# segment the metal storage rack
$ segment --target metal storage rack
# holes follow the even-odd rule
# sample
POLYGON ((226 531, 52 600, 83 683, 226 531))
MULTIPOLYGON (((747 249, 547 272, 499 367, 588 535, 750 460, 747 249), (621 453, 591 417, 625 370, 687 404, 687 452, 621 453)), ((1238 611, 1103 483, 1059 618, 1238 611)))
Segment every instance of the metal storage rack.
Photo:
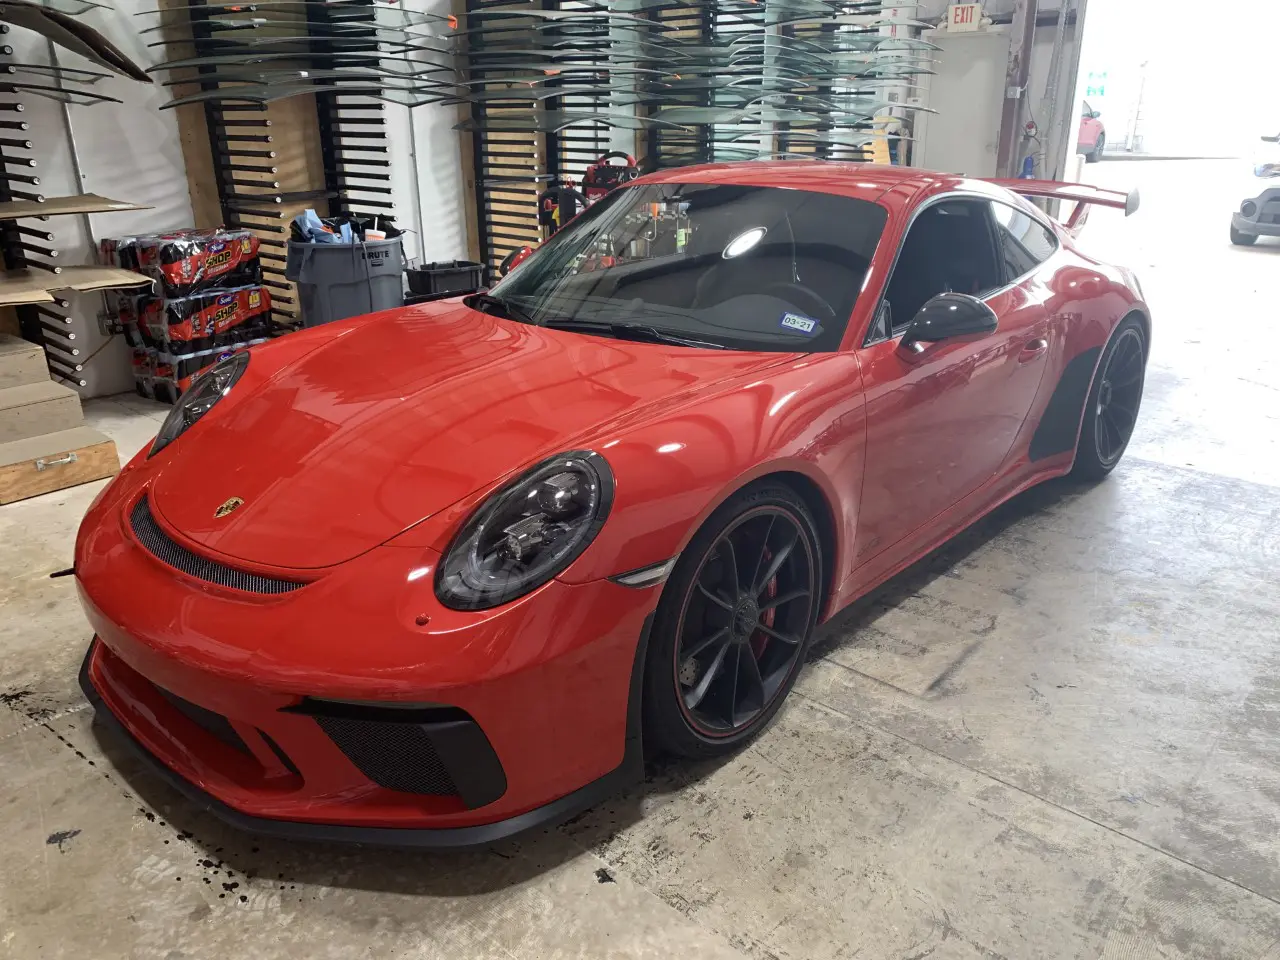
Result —
POLYGON ((471 104, 475 193, 480 257, 493 270, 512 249, 541 240, 536 220, 538 194, 547 180, 580 172, 620 139, 603 122, 581 123, 557 129, 554 123, 529 124, 541 112, 597 113, 618 124, 630 110, 641 133, 635 137, 643 170, 774 155, 862 161, 886 79, 903 80, 924 68, 899 44, 886 60, 876 60, 884 35, 886 4, 876 0, 815 0, 802 4, 781 0, 697 0, 683 3, 636 0, 607 7, 581 0, 543 0, 534 4, 514 4, 509 0, 467 0, 467 47, 460 51, 471 91, 482 94, 471 104), (533 22, 493 17, 494 11, 615 11, 619 19, 562 18, 533 22), (513 82, 562 92, 543 99, 499 96, 513 82), (662 121, 666 112, 700 120, 662 121), (738 80, 731 89, 718 81, 732 73, 738 80), (789 85, 775 82, 782 75, 794 80, 789 85), (590 77, 574 69, 591 66, 590 77))
MULTIPOLYGON (((26 106, 17 99, 18 91, 0 84, 0 202, 17 200, 40 201, 44 199, 37 189, 40 185, 33 142, 26 137, 30 125, 22 118, 26 106)), ((67 311, 70 305, 67 300, 57 298, 51 303, 14 306, 23 338, 44 348, 51 377, 69 385, 84 386, 82 357, 67 311)), ((54 261, 59 253, 54 248, 55 235, 50 231, 29 225, 32 218, 0 220, 0 245, 6 270, 32 269, 57 274, 62 270, 54 261)), ((8 68, 13 47, 4 43, 0 48, 0 68, 8 68)), ((0 36, 8 35, 10 27, 0 23, 0 36)), ((38 218, 43 224, 47 218, 38 218)))
MULTIPOLYGON (((299 324, 294 286, 285 278, 286 254, 290 219, 305 207, 315 207, 324 215, 377 216, 384 224, 394 221, 384 103, 364 93, 320 88, 314 94, 266 103, 238 102, 231 98, 205 101, 204 114, 212 156, 212 168, 223 222, 228 226, 250 229, 259 236, 265 284, 272 292, 273 318, 285 331, 299 324)), ((314 67, 311 54, 343 53, 343 66, 378 65, 377 36, 372 28, 376 12, 372 0, 345 0, 340 4, 307 4, 298 18, 299 43, 293 63, 314 67), (340 46, 335 41, 335 28, 342 29, 340 46)), ((191 43, 198 58, 252 50, 237 43, 239 35, 250 28, 230 30, 213 18, 223 7, 200 0, 190 10, 191 43)), ((220 89, 215 67, 199 66, 194 79, 202 91, 220 89)))
MULTIPOLYGON (((547 147, 546 135, 535 132, 501 132, 477 130, 472 133, 480 261, 486 265, 491 276, 496 276, 498 265, 508 253, 526 245, 536 245, 541 239, 537 223, 538 197, 546 170, 547 147)), ((502 86, 504 78, 514 72, 499 61, 481 60, 469 55, 501 47, 508 39, 517 40, 523 28, 514 20, 509 30, 493 30, 483 37, 471 39, 467 50, 467 78, 474 82, 471 90, 480 93, 502 86)), ((530 108, 522 101, 482 100, 472 103, 472 116, 479 121, 501 120, 506 115, 522 115, 530 108)), ((510 7, 510 0, 467 0, 467 13, 510 7)), ((535 3, 535 9, 548 9, 547 3, 535 3)))
MULTIPOLYGON (((568 176, 578 185, 587 166, 612 148, 609 129, 593 125, 546 132, 477 130, 472 133, 480 258, 496 278, 498 265, 510 251, 541 242, 542 234, 537 224, 538 198, 548 183, 568 176)), ((608 85, 611 40, 607 22, 547 28, 542 34, 548 42, 573 41, 573 50, 559 59, 565 65, 600 67, 601 74, 592 80, 570 77, 546 80, 546 88, 564 92, 532 106, 525 100, 480 99, 472 104, 472 117, 481 123, 527 115, 530 109, 549 111, 601 109, 608 99, 595 94, 574 94, 574 87, 597 88, 608 85)), ((521 46, 530 26, 515 19, 495 25, 480 37, 473 37, 463 55, 473 92, 501 90, 508 78, 521 72, 504 63, 499 53, 507 45, 521 46)), ((506 9, 568 10, 593 8, 582 0, 547 1, 514 7, 509 0, 467 0, 467 13, 506 9)))

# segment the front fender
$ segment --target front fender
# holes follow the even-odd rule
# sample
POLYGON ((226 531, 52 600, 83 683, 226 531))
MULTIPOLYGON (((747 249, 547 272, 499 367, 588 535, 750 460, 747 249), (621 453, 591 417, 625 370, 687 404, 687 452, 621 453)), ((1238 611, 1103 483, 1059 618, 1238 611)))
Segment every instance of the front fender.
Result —
POLYGON ((678 555, 710 514, 742 488, 764 476, 794 472, 808 478, 826 500, 835 529, 831 531, 836 550, 832 573, 842 577, 856 525, 856 502, 863 475, 865 414, 858 361, 851 353, 812 355, 755 381, 731 388, 602 442, 595 448, 609 460, 618 484, 611 516, 594 544, 559 578, 567 582, 585 582, 656 564, 678 555))

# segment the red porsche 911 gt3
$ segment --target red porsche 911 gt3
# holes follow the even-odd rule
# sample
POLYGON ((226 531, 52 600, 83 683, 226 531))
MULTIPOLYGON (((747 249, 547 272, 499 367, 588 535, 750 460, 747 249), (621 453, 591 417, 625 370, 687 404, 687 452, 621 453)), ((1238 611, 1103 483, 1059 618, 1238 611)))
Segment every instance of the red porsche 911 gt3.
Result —
POLYGON ((202 376, 176 406, 150 449, 138 454, 92 505, 78 535, 74 574, 95 635, 80 677, 89 700, 180 789, 233 824, 280 835, 442 848, 483 843, 571 815, 638 774, 643 747, 690 758, 724 754, 760 732, 788 696, 816 625, 1021 490, 1067 472, 1100 479, 1121 459, 1138 414, 1151 331, 1149 313, 1133 275, 1081 253, 1073 238, 1091 204, 1135 209, 1137 197, 1040 181, 985 182, 907 169, 817 162, 763 162, 678 169, 638 179, 593 205, 486 294, 399 309, 308 330, 228 358, 202 376), (1050 219, 1018 193, 1076 204, 1066 225, 1050 219))

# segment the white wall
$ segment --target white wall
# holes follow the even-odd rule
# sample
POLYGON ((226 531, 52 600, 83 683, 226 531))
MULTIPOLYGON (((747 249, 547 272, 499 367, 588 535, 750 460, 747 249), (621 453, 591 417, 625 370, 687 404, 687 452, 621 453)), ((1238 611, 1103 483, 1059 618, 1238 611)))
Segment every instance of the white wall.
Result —
MULTIPOLYGON (((945 16, 947 9, 954 0, 919 0, 919 5, 916 12, 918 19, 927 20, 933 20, 945 16)), ((983 0, 983 9, 987 16, 1002 16, 1012 14, 1014 7, 1014 0, 983 0)), ((1059 9, 1059 0, 1041 0, 1039 7, 1041 14, 1059 9)), ((960 0, 961 3, 969 0, 960 0)))
MULTIPOLYGON (((458 120, 458 107, 430 104, 411 109, 388 105, 387 118, 393 195, 398 223, 402 229, 413 231, 405 243, 406 254, 412 261, 426 262, 467 258, 467 239, 463 199, 464 181, 460 158, 462 137, 471 135, 451 129, 458 120)), ((411 9, 431 14, 448 15, 452 10, 451 0, 427 0, 423 3, 414 2, 411 9)), ((444 36, 448 31, 443 26, 439 31, 444 36)))
POLYGON ((392 166, 390 172, 397 222, 401 228, 411 232, 405 241, 406 254, 412 261, 427 262, 467 258, 467 241, 463 197, 464 184, 460 158, 461 132, 451 129, 458 120, 456 107, 431 104, 411 109, 389 104, 387 111, 387 134, 392 166))
MULTIPOLYGON (((931 102, 925 104, 941 112, 936 116, 920 114, 916 124, 923 145, 912 162, 976 176, 994 176, 1008 54, 1012 26, 1002 24, 987 31, 954 35, 925 33, 925 37, 949 48, 939 55, 938 76, 923 79, 921 88, 931 102), (982 63, 969 62, 970 58, 982 58, 982 63)), ((1041 154, 1035 174, 1043 179, 1061 175, 1063 150, 1074 148, 1077 120, 1074 112, 1072 71, 1077 29, 1068 25, 1058 75, 1058 95, 1056 107, 1045 102, 1057 28, 1046 25, 1035 30, 1027 97, 1027 117, 1038 122, 1041 143, 1020 142, 1018 155, 1041 154)))
MULTIPOLYGON (((94 238, 168 229, 191 225, 192 215, 176 120, 172 112, 157 109, 169 97, 162 87, 113 76, 88 89, 123 100, 122 104, 73 105, 68 109, 83 178, 77 183, 72 167, 72 153, 59 103, 28 94, 21 95, 30 129, 25 136, 34 142, 40 193, 49 197, 89 192, 153 207, 144 211, 96 215, 89 218, 94 238)), ((72 296, 74 326, 82 360, 94 355, 80 376, 88 382, 81 395, 92 396, 133 390, 129 353, 121 337, 108 341, 99 331, 97 315, 102 305, 100 294, 72 296)), ((132 16, 133 12, 155 8, 152 0, 117 0, 116 10, 93 9, 81 16, 142 67, 160 59, 145 45, 152 36, 137 33, 150 18, 132 16)), ((60 263, 73 265, 93 262, 92 243, 81 217, 54 217, 41 226, 55 234, 60 263)), ((47 41, 38 34, 15 26, 5 39, 14 47, 13 62, 49 64, 47 41)), ((102 68, 60 48, 56 54, 61 65, 107 72, 102 68)))

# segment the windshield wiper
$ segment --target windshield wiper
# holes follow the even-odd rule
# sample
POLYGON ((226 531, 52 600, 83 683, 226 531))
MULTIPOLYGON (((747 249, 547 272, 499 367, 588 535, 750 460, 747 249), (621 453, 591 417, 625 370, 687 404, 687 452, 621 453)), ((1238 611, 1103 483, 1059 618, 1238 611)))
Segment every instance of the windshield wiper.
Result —
POLYGON ((619 339, 653 343, 671 344, 691 347, 715 349, 727 349, 723 344, 687 337, 675 332, 658 328, 651 325, 632 322, 612 322, 576 319, 551 319, 541 325, 554 329, 578 330, 595 334, 611 335, 619 339))
POLYGON ((463 299, 464 304, 474 309, 505 317, 509 319, 528 324, 537 325, 538 321, 532 314, 508 300, 483 291, 463 299))

